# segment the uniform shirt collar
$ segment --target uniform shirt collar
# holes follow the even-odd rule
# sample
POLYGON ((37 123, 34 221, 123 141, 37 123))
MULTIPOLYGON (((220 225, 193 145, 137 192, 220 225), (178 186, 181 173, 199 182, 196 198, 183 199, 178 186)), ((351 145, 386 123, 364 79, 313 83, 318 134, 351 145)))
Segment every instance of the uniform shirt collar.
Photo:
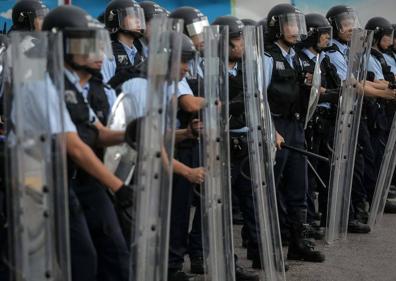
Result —
POLYGON ((229 76, 230 75, 234 77, 238 76, 237 75, 238 66, 238 62, 230 69, 228 69, 229 76))
POLYGON ((333 38, 332 43, 336 45, 343 54, 346 55, 347 53, 348 48, 349 48, 347 44, 344 44, 335 39, 334 40, 333 38))
POLYGON ((280 49, 282 53, 282 54, 285 58, 290 57, 292 59, 293 59, 296 53, 294 49, 291 47, 290 46, 289 52, 285 51, 278 43, 279 42, 275 42, 275 43, 280 49))
POLYGON ((82 92, 85 97, 89 90, 89 84, 88 82, 82 86, 80 84, 80 79, 76 72, 70 70, 65 68, 65 74, 67 78, 76 88, 81 94, 82 92))
POLYGON ((130 47, 125 44, 124 43, 119 41, 125 50, 129 58, 130 57, 135 57, 136 53, 137 55, 137 50, 135 46, 130 47))

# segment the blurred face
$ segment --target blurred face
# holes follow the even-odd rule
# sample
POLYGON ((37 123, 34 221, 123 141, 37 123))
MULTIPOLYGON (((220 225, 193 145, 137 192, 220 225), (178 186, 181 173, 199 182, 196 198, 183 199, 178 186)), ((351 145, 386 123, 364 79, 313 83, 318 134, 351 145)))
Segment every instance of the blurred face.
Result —
POLYGON ((318 47, 321 49, 323 49, 329 46, 330 40, 331 37, 329 33, 324 33, 320 35, 318 43, 318 47))
POLYGON ((388 50, 390 46, 391 46, 393 42, 392 43, 392 39, 391 35, 387 35, 383 36, 379 43, 379 46, 384 50, 388 50))
POLYGON ((82 66, 86 66, 93 69, 100 70, 102 66, 103 61, 103 57, 101 58, 98 57, 96 58, 89 57, 88 55, 74 55, 73 58, 74 63, 75 63, 82 66))
POLYGON ((287 42, 291 44, 295 44, 298 42, 299 36, 299 31, 297 23, 293 22, 289 22, 283 25, 283 39, 287 42))
POLYGON ((151 35, 151 22, 146 22, 146 29, 143 35, 143 36, 147 41, 148 42, 151 35))
POLYGON ((242 58, 242 57, 244 53, 244 41, 242 37, 238 37, 234 38, 231 38, 230 40, 230 44, 229 57, 230 61, 236 61, 242 58))
POLYGON ((393 42, 393 49, 395 53, 396 51, 396 37, 394 37, 393 42))
POLYGON ((204 45, 203 34, 201 33, 202 34, 195 35, 191 37, 190 37, 196 49, 201 53, 202 53, 204 49, 204 45))
POLYGON ((189 70, 189 62, 183 61, 182 61, 180 65, 180 73, 179 80, 182 80, 188 72, 189 70))
POLYGON ((122 25, 121 25, 123 29, 131 31, 139 31, 142 29, 142 25, 139 18, 136 17, 132 15, 128 15, 124 17, 122 21, 122 25))
POLYGON ((34 31, 41 31, 42 29, 43 17, 35 17, 34 22, 33 20, 34 31))
POLYGON ((338 32, 338 35, 341 40, 348 42, 350 42, 352 38, 352 31, 355 24, 353 19, 348 19, 348 18, 341 21, 340 24, 341 25, 338 32))

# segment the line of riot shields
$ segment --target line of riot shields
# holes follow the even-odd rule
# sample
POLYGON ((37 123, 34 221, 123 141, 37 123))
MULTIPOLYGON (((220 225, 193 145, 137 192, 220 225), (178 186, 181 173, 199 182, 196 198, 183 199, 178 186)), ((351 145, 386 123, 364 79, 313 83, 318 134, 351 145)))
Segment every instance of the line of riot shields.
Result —
MULTIPOLYGON (((9 244, 10 252, 8 263, 16 280, 40 281, 44 280, 63 281, 71 280, 69 251, 66 158, 62 111, 66 110, 62 101, 64 96, 62 45, 60 36, 45 32, 37 33, 13 32, 10 39, 10 64, 4 64, 4 84, 7 94, 7 144, 6 148, 9 244), (29 45, 29 40, 34 40, 34 47, 29 45)), ((170 220, 177 106, 176 96, 180 70, 181 39, 174 34, 182 32, 182 21, 159 17, 152 25, 148 62, 147 101, 143 119, 139 124, 137 141, 134 147, 124 144, 106 149, 104 163, 117 177, 134 186, 134 198, 128 228, 130 257, 130 280, 167 281, 170 220)), ((200 159, 206 171, 205 180, 200 189, 205 277, 211 281, 235 280, 234 236, 232 218, 232 198, 231 194, 228 77, 228 31, 225 27, 212 26, 204 28, 203 34, 205 45, 203 56, 204 66, 203 84, 201 95, 206 101, 206 106, 199 114, 204 127, 200 133, 200 159)), ((248 131, 249 173, 252 187, 261 261, 260 280, 275 281, 286 280, 278 214, 276 186, 274 176, 275 131, 268 102, 263 71, 265 62, 263 31, 258 27, 246 26, 242 34, 244 42, 243 69, 244 96, 248 131)), ((326 240, 330 242, 346 237, 355 153, 364 92, 363 87, 366 77, 366 68, 373 35, 366 31, 354 30, 349 56, 348 75, 342 89, 338 110, 328 193, 326 240)), ((396 163, 396 117, 393 122, 377 182, 369 223, 372 227, 381 219, 387 194, 396 163)), ((118 98, 112 109, 107 127, 123 131, 133 118, 137 106, 134 96, 123 93, 118 98)), ((307 119, 311 118, 317 104, 320 85, 320 69, 315 69, 307 119)))

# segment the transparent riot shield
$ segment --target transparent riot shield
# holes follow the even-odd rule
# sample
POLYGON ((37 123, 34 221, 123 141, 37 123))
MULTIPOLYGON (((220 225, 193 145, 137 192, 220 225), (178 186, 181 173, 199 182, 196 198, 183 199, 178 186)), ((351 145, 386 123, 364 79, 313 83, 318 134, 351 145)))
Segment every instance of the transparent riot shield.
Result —
POLYGON ((10 261, 13 280, 34 281, 50 280, 57 281, 70 281, 68 209, 67 196, 66 157, 63 114, 64 110, 63 91, 63 62, 62 35, 42 32, 38 33, 32 33, 12 32, 10 39, 11 60, 7 67, 11 67, 10 86, 5 93, 9 102, 6 103, 10 117, 7 121, 7 190, 9 206, 9 229, 10 261), (28 46, 19 43, 27 41, 33 43, 28 46))
POLYGON ((259 227, 258 231, 261 260, 263 269, 260 275, 260 280, 285 280, 284 263, 281 243, 279 222, 277 209, 276 190, 273 166, 274 168, 273 153, 275 142, 275 132, 272 121, 268 102, 263 70, 264 70, 264 49, 263 32, 261 27, 246 26, 243 31, 245 53, 243 58, 244 72, 244 85, 246 121, 249 128, 248 139, 248 146, 249 154, 251 179, 253 187, 254 204, 257 222, 259 227))
POLYGON ((138 146, 138 158, 136 172, 134 176, 135 188, 135 199, 134 204, 135 220, 133 224, 131 244, 131 280, 160 281, 167 280, 170 217, 170 211, 172 179, 172 166, 174 146, 174 136, 177 104, 176 87, 180 74, 181 48, 181 35, 182 21, 160 17, 153 19, 148 60, 147 101, 145 111, 145 115, 139 129, 138 146))
POLYGON ((307 115, 306 114, 304 129, 306 129, 309 122, 313 116, 318 104, 320 95, 321 79, 321 70, 320 68, 319 53, 316 57, 316 61, 313 75, 312 84, 310 92, 310 96, 308 104, 307 115))
POLYGON ((374 229, 375 225, 381 221, 383 214, 390 186, 395 169, 396 165, 396 115, 395 113, 393 120, 390 133, 388 139, 381 165, 379 174, 376 185, 369 216, 368 223, 372 230, 374 229))
POLYGON ((346 239, 348 222, 355 156, 358 137, 360 119, 364 93, 363 88, 366 79, 368 58, 369 58, 372 39, 372 32, 361 30, 353 30, 352 39, 349 51, 347 77, 342 86, 341 96, 339 101, 334 140, 334 151, 331 163, 328 196, 328 206, 326 232, 326 241, 330 243, 338 239, 346 239))
MULTIPOLYGON (((104 161, 106 167, 120 179, 126 183, 129 183, 133 175, 135 169, 137 158, 137 151, 128 145, 129 144, 124 143, 119 145, 108 147, 105 152, 104 161)), ((135 106, 134 101, 131 96, 121 93, 118 97, 112 109, 108 122, 107 127, 113 130, 125 130, 129 122, 133 120, 135 106)))
POLYGON ((229 127, 228 96, 228 48, 229 44, 228 33, 228 27, 211 26, 204 29, 204 40, 205 44, 204 57, 204 78, 203 95, 208 104, 202 113, 202 120, 204 128, 202 136, 202 154, 203 166, 207 168, 206 178, 201 193, 202 226, 203 238, 203 247, 205 255, 206 275, 207 280, 235 280, 233 238, 231 195, 229 127))

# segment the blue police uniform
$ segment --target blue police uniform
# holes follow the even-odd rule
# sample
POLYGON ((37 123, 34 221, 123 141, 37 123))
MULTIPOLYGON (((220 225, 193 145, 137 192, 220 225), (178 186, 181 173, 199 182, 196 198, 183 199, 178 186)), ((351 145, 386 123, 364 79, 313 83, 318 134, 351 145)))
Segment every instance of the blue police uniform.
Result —
MULTIPOLYGON (((298 76, 302 74, 302 65, 293 48, 287 52, 280 47, 276 42, 266 49, 270 56, 266 56, 264 69, 266 80, 266 85, 270 107, 276 130, 282 135, 286 143, 295 147, 304 148, 305 138, 304 129, 304 125, 300 118, 300 109, 297 105, 301 99, 300 87, 302 78, 298 76), (288 79, 288 83, 285 83, 285 79, 288 79), (288 86, 284 89, 282 85, 288 86)), ((300 154, 283 149, 276 153, 274 170, 278 196, 278 208, 282 234, 286 234, 285 230, 291 225, 304 224, 306 219, 307 200, 306 196, 307 192, 307 167, 306 158, 300 154), (283 174, 283 183, 280 182, 283 174)))
MULTIPOLYGON (((173 180, 172 195, 171 224, 170 229, 170 238, 168 266, 170 270, 181 270, 184 262, 184 255, 188 253, 191 259, 203 257, 202 242, 201 217, 200 200, 195 193, 195 185, 190 183, 186 178, 175 174, 173 180), (190 216, 190 209, 193 204, 196 208, 193 220, 192 228, 189 234, 190 216)), ((200 163, 199 158, 199 145, 197 140, 188 139, 176 144, 176 148, 175 158, 182 163, 192 168, 199 167, 200 163)), ((202 60, 197 66, 190 62, 190 71, 196 69, 197 79, 191 79, 191 75, 187 74, 178 84, 178 89, 177 98, 187 95, 197 95, 193 88, 191 82, 195 82, 199 83, 203 76, 202 65, 202 60)), ((177 119, 177 127, 184 129, 188 124, 189 120, 192 116, 179 109, 177 119)))
POLYGON ((387 63, 391 68, 391 72, 396 75, 396 54, 392 53, 393 54, 386 54, 385 52, 384 57, 387 63))
MULTIPOLYGON (((117 216, 112 203, 106 189, 103 185, 73 164, 69 166, 69 182, 70 236, 72 271, 72 275, 73 281, 78 280, 84 281, 91 280, 129 280, 129 251, 120 227, 117 216)), ((92 147, 93 143, 81 128, 89 129, 85 125, 92 126, 97 122, 97 118, 92 109, 88 106, 87 97, 89 88, 88 84, 83 86, 80 85, 79 77, 73 72, 65 70, 65 83, 66 87, 65 96, 67 107, 77 128, 78 133, 87 144, 92 147), (89 111, 87 120, 79 120, 75 113, 71 111, 74 106, 78 106, 77 103, 85 103, 84 109, 89 111), (89 121, 92 125, 83 124, 89 121)))

